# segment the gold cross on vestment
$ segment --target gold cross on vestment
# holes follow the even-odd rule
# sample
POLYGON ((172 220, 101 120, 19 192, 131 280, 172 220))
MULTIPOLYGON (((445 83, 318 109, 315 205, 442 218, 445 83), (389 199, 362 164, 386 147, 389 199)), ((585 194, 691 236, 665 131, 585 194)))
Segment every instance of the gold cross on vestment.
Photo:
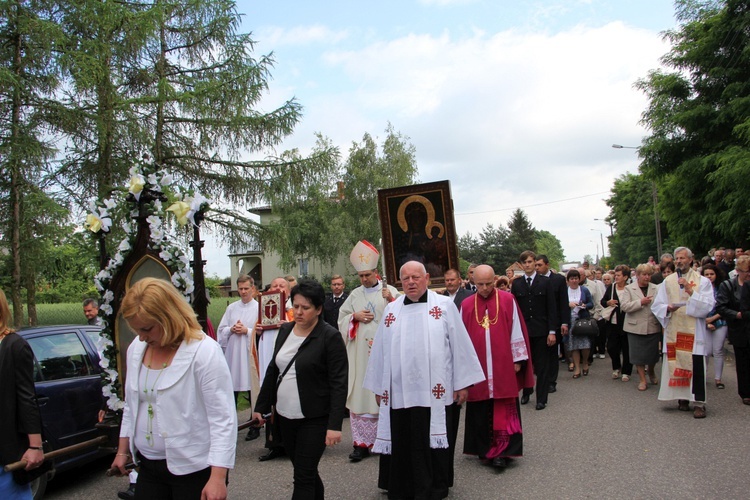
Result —
POLYGON ((489 328, 490 324, 490 321, 487 312, 485 312, 485 314, 482 320, 481 325, 485 330, 489 328))

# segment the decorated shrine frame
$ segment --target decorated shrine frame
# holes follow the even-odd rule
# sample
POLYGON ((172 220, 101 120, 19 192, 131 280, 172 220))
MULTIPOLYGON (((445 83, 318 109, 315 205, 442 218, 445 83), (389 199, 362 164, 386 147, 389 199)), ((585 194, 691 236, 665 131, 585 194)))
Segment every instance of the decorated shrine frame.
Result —
POLYGON ((452 202, 449 180, 436 182, 378 190, 378 201, 382 238, 384 266, 388 283, 397 287, 402 287, 399 272, 401 266, 408 261, 415 260, 423 263, 429 274, 431 286, 444 286, 444 273, 451 268, 458 269, 458 253, 452 202))

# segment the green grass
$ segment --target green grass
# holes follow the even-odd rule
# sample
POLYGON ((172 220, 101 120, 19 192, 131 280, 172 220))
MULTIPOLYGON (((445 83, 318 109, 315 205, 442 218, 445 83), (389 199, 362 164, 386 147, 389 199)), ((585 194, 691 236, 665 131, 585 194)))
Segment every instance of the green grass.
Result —
MULTIPOLYGON (((59 304, 37 304, 37 311, 38 325, 41 326, 71 324, 86 324, 86 320, 83 314, 81 303, 61 303, 59 304)), ((235 302, 238 298, 232 298, 220 297, 211 299, 212 301, 208 308, 208 316, 216 330, 224 313, 229 303, 235 302)), ((28 311, 24 308, 24 326, 28 324, 28 311)))

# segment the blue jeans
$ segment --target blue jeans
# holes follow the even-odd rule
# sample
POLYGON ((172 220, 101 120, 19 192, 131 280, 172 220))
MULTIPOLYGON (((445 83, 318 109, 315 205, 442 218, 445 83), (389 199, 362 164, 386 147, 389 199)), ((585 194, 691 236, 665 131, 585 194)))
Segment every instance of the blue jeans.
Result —
POLYGON ((5 472, 1 466, 0 469, 0 496, 5 500, 32 500, 31 488, 29 484, 23 485, 17 484, 13 479, 11 472, 5 472))

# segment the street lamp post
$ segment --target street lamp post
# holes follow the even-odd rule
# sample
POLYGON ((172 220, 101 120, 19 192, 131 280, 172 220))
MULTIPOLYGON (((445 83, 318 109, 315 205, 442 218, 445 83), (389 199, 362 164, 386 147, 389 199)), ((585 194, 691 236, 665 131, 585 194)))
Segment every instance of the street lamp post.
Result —
POLYGON ((598 231, 600 234, 601 243, 602 253, 602 258, 606 257, 605 256, 605 248, 603 238, 603 234, 600 230, 591 228, 590 231, 598 231))
MULTIPOLYGON (((652 196, 654 208, 655 231, 656 237, 657 249, 657 253, 660 257, 662 254, 662 239, 660 225, 660 218, 658 210, 658 199, 656 183, 652 180, 652 196)), ((630 146, 625 146, 618 144, 612 144, 611 148, 620 149, 639 149, 638 147, 630 146)))

